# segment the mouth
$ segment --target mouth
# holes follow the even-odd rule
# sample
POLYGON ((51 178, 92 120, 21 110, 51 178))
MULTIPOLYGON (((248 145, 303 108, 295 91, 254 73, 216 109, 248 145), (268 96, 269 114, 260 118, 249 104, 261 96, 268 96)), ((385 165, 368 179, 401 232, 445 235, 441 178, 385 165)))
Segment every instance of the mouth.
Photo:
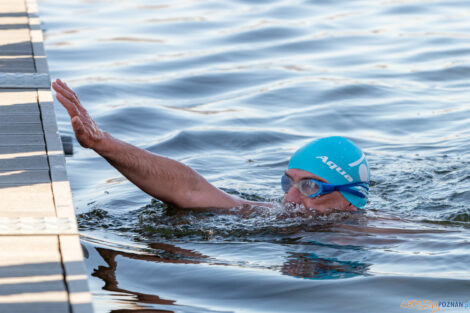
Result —
POLYGON ((302 203, 287 202, 283 204, 284 209, 289 212, 295 212, 304 213, 308 213, 306 212, 312 213, 316 211, 316 209, 311 207, 307 207, 302 203))

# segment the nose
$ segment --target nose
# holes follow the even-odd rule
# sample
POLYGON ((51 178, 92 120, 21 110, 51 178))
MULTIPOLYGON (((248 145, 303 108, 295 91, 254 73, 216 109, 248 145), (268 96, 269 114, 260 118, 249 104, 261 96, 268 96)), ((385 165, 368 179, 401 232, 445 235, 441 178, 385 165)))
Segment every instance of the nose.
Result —
POLYGON ((293 188, 292 186, 286 194, 285 194, 283 202, 284 204, 289 202, 291 203, 298 204, 302 204, 302 195, 297 188, 293 186, 293 188))

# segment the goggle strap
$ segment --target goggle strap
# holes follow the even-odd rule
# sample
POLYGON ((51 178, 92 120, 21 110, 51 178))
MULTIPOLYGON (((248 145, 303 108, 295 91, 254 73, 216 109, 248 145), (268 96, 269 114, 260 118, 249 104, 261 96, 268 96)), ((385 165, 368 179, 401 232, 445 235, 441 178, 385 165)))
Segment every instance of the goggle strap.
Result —
POLYGON ((363 182, 356 182, 354 183, 345 184, 341 185, 337 185, 336 187, 341 188, 349 187, 360 186, 368 190, 369 190, 369 185, 367 183, 363 182))
POLYGON ((366 198, 366 196, 362 193, 354 189, 347 187, 345 188, 338 188, 338 190, 347 192, 357 196, 361 198, 366 198))
POLYGON ((340 191, 344 191, 357 196, 361 198, 366 198, 366 196, 362 193, 356 190, 351 188, 352 187, 356 186, 360 186, 369 191, 369 187, 367 183, 363 182, 354 182, 356 183, 352 183, 340 185, 336 185, 334 189, 340 191))

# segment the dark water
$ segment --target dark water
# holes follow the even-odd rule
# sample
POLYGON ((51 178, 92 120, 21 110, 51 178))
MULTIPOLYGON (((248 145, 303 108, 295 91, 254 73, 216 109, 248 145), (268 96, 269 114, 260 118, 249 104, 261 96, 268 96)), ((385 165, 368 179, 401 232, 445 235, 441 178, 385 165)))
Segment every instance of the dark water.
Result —
MULTIPOLYGON (((470 1, 128 1, 39 1, 40 6, 51 75, 63 79, 76 89, 86 108, 104 130, 135 145, 181 161, 197 170, 216 186, 251 199, 278 201, 282 196, 279 180, 293 150, 313 138, 332 135, 348 136, 365 150, 371 168, 372 184, 370 201, 364 213, 310 218, 287 216, 280 207, 244 217, 178 210, 156 201, 136 188, 95 153, 75 145, 75 155, 66 159, 97 312, 414 312, 417 308, 401 308, 403 301, 420 300, 469 302, 470 298, 470 223, 470 1)), ((56 106, 61 133, 73 134, 66 111, 56 106)), ((441 307, 439 312, 462 312, 470 309, 441 307)))

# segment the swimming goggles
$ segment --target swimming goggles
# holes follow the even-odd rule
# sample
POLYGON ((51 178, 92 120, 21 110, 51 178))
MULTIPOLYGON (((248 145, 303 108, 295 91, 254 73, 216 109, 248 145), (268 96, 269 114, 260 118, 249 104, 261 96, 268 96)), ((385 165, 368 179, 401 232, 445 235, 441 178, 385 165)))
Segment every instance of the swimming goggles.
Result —
POLYGON ((281 179, 281 185, 284 192, 287 193, 292 187, 296 187, 300 192, 302 194, 310 198, 313 198, 336 191, 347 192, 362 198, 366 198, 366 195, 359 191, 350 187, 359 186, 363 188, 368 191, 369 189, 368 184, 364 182, 358 182, 340 185, 335 185, 321 182, 310 178, 306 178, 301 180, 297 183, 294 182, 292 178, 284 174, 281 179))

